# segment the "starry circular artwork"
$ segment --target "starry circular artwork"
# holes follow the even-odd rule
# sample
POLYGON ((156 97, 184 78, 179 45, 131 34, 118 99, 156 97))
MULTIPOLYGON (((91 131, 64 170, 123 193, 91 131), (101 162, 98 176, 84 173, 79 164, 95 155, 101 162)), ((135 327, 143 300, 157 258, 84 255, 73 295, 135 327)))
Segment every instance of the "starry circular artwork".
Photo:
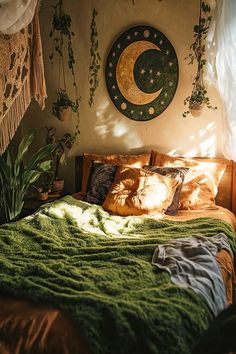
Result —
POLYGON ((123 33, 114 43, 108 55, 106 65, 106 82, 108 91, 111 99, 119 111, 132 120, 141 121, 145 121, 150 120, 160 115, 168 106, 174 97, 178 83, 179 72, 177 56, 175 51, 172 45, 165 35, 158 30, 149 26, 142 25, 133 27, 123 33))

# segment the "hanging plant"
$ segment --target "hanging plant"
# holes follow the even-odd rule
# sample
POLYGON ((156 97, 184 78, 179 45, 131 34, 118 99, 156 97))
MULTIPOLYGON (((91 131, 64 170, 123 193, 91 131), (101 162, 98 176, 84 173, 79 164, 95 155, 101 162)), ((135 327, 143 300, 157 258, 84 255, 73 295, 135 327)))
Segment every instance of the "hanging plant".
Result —
POLYGON ((72 37, 74 37, 74 33, 71 29, 71 24, 72 20, 70 15, 64 13, 63 8, 63 2, 64 1, 60 0, 55 6, 51 6, 54 8, 54 13, 52 23, 52 28, 48 36, 53 39, 53 46, 52 51, 49 57, 53 65, 55 53, 59 55, 62 60, 64 60, 64 42, 67 41, 67 59, 68 67, 71 72, 73 80, 74 87, 76 84, 74 67, 75 61, 72 43, 72 37))
POLYGON ((58 119, 63 120, 68 120, 70 117, 71 111, 74 111, 72 112, 77 113, 79 105, 79 99, 77 99, 74 101, 71 100, 65 90, 59 89, 57 92, 57 101, 53 103, 53 113, 58 119))
POLYGON ((79 105, 80 97, 78 94, 78 86, 76 81, 75 72, 75 60, 73 48, 72 38, 74 37, 74 33, 71 28, 72 20, 70 16, 64 12, 63 5, 63 0, 59 0, 55 6, 52 6, 54 10, 54 13, 52 21, 52 28, 49 34, 49 37, 52 38, 52 51, 49 57, 53 65, 56 54, 59 58, 59 66, 58 81, 57 100, 53 104, 52 112, 54 116, 61 120, 69 119, 71 111, 77 114, 78 120, 76 126, 75 137, 79 132, 79 105), (66 83, 65 66, 65 62, 67 62, 67 65, 72 77, 72 80, 74 88, 74 99, 69 98, 67 91, 66 83))
POLYGON ((193 88, 191 94, 184 101, 184 105, 188 105, 188 109, 183 113, 183 117, 185 117, 190 113, 195 116, 200 116, 202 108, 206 105, 210 109, 217 109, 217 107, 213 107, 210 102, 210 100, 207 93, 207 89, 203 79, 206 62, 205 55, 205 40, 207 36, 212 17, 210 14, 211 10, 210 6, 204 2, 205 1, 200 0, 200 5, 199 20, 198 24, 194 26, 194 41, 190 47, 190 54, 185 58, 190 62, 187 64, 192 64, 197 61, 197 73, 192 82, 193 88))
POLYGON ((101 59, 99 52, 98 35, 96 21, 95 19, 97 15, 97 11, 94 7, 92 15, 92 19, 90 27, 90 40, 91 44, 90 51, 90 56, 89 77, 89 84, 90 88, 89 103, 90 108, 94 103, 95 92, 99 84, 99 76, 100 66, 99 61, 100 63, 101 59))

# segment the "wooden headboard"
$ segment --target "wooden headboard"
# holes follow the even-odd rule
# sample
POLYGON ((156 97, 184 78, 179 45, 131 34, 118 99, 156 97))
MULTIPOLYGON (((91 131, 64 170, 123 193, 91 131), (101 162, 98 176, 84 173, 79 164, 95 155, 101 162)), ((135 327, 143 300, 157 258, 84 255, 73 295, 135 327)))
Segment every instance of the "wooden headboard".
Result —
MULTIPOLYGON (((216 204, 224 207, 232 211, 236 216, 236 164, 231 160, 220 158, 196 157, 192 159, 194 159, 206 162, 212 162, 220 164, 226 164, 227 166, 224 174, 219 186, 218 193, 216 199, 216 204)), ((82 183, 83 163, 83 156, 76 156, 75 161, 75 186, 76 192, 80 192, 82 183)))

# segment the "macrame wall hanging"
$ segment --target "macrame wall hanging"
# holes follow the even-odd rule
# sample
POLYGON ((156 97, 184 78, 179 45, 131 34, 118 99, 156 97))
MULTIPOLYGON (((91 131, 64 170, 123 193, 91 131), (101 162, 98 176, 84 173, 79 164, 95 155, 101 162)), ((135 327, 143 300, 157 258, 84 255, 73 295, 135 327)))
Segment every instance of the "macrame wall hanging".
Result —
POLYGON ((0 4, 1 8, 0 15, 1 20, 0 37, 0 155, 4 152, 15 133, 18 126, 28 107, 33 96, 43 110, 45 104, 46 92, 41 41, 38 12, 39 8, 35 0, 24 2, 24 6, 27 7, 29 12, 25 11, 21 13, 23 22, 20 22, 19 13, 12 11, 12 15, 15 15, 14 19, 9 22, 5 21, 9 18, 10 9, 15 10, 14 4, 20 1, 9 0, 4 6, 0 4), (21 29, 21 27, 29 22, 32 17, 32 12, 35 13, 33 20, 29 25, 21 29), (12 33, 19 28, 19 32, 12 33), (37 7, 29 6, 33 4, 37 7), (6 17, 3 16, 5 10, 6 17), (5 28, 3 25, 5 22, 5 28))

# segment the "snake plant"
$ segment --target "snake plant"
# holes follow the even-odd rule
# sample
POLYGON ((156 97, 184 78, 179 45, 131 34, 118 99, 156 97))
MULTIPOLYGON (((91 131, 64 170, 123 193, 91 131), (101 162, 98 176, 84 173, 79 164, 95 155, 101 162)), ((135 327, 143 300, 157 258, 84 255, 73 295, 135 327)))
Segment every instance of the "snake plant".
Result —
POLYGON ((0 224, 16 220, 19 217, 23 207, 25 195, 29 186, 37 180, 43 172, 49 171, 51 167, 51 160, 49 159, 45 161, 52 151, 52 145, 49 144, 36 151, 30 158, 27 163, 24 163, 25 157, 28 150, 34 139, 35 131, 30 131, 24 137, 19 145, 19 147, 15 159, 8 150, 0 158, 0 224))

